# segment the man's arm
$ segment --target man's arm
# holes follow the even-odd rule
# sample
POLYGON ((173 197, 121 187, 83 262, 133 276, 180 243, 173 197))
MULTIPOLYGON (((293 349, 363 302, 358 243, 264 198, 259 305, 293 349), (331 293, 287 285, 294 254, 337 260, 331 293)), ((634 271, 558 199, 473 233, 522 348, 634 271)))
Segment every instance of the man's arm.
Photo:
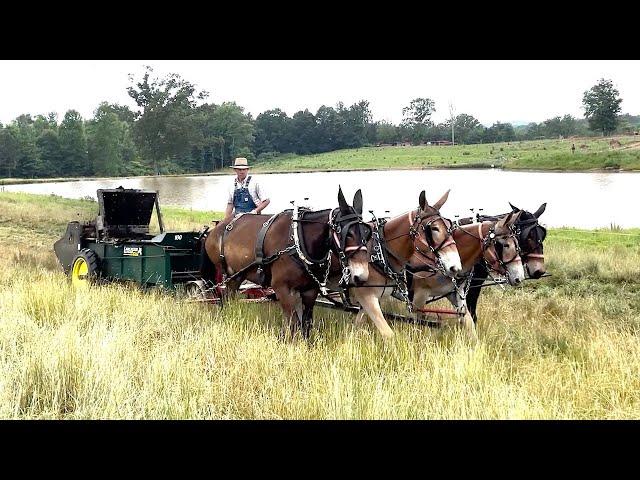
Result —
POLYGON ((266 196, 266 194, 258 182, 255 182, 254 185, 256 195, 259 202, 255 202, 257 207, 251 212, 259 214, 269 205, 270 201, 266 196))
POLYGON ((233 203, 228 203, 227 206, 225 213, 225 220, 231 217, 234 207, 233 203))
POLYGON ((261 201, 253 211, 254 213, 259 214, 260 214, 262 210, 263 210, 269 205, 270 201, 271 200, 267 199, 262 201, 261 201))

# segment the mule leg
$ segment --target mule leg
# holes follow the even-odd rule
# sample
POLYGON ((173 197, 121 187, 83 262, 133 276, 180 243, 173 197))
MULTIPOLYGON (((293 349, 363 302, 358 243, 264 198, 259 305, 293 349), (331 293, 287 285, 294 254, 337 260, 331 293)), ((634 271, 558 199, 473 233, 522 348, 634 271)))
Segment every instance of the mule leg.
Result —
POLYGON ((370 317, 381 334, 385 339, 394 337, 394 333, 385 319, 380 306, 379 299, 379 295, 376 295, 373 289, 362 288, 358 288, 355 296, 369 317, 370 317))
POLYGON ((308 290, 303 293, 302 296, 303 311, 302 316, 302 333, 305 340, 309 339, 313 323, 313 310, 318 293, 318 290, 308 290))
POLYGON ((457 310, 464 308, 464 315, 459 321, 461 325, 465 330, 470 340, 474 343, 478 342, 477 332, 475 324, 471 315, 470 314, 465 301, 461 299, 457 292, 453 292, 446 297, 457 310))
POLYGON ((415 288, 414 286, 413 304, 416 310, 416 319, 421 320, 426 320, 426 313, 417 311, 418 309, 422 309, 426 303, 428 290, 421 288, 415 288))
POLYGON ((466 298, 466 303, 474 322, 477 323, 477 315, 476 310, 478 299, 481 293, 481 289, 480 287, 484 282, 488 275, 488 272, 485 266, 481 264, 476 264, 474 267, 472 277, 472 282, 466 298))
POLYGON ((283 321, 282 334, 285 339, 293 339, 297 330, 301 317, 298 317, 298 310, 302 311, 300 294, 285 287, 281 287, 274 290, 283 311, 283 321))

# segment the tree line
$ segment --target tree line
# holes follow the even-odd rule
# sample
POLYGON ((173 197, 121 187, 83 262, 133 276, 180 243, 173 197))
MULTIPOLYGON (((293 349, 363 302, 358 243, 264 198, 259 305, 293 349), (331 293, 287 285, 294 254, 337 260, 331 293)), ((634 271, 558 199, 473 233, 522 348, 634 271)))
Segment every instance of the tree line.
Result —
POLYGON ((291 117, 278 108, 262 112, 254 118, 235 102, 207 103, 208 93, 174 73, 161 78, 155 77, 151 68, 147 66, 140 80, 129 76, 130 85, 127 90, 137 108, 104 102, 99 104, 92 118, 84 119, 76 110, 68 110, 60 122, 55 114, 33 116, 24 113, 5 126, 0 123, 0 177, 18 177, 113 176, 178 173, 199 173, 224 168, 236 157, 244 156, 252 160, 266 161, 286 153, 311 154, 370 145, 407 143, 416 145, 455 139, 455 143, 470 144, 629 132, 639 127, 640 116, 619 115, 621 99, 610 81, 603 79, 583 96, 586 119, 577 119, 569 115, 520 126, 497 122, 487 128, 470 114, 451 115, 449 120, 436 124, 430 119, 436 110, 434 100, 418 97, 402 110, 404 120, 398 125, 384 121, 373 121, 368 101, 362 100, 352 105, 321 106, 315 114, 307 109, 297 112, 291 117))

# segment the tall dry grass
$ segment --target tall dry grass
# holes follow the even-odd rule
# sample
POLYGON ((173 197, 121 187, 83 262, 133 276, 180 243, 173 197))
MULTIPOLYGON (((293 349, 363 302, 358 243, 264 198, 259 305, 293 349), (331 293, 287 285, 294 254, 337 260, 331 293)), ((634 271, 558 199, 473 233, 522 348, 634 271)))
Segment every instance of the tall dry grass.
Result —
POLYGON ((76 292, 57 267, 50 245, 63 231, 70 209, 92 207, 79 202, 67 207, 54 199, 47 200, 58 206, 44 213, 25 197, 13 204, 0 194, 0 228, 13 235, 10 240, 0 235, 0 418, 191 418, 312 419, 373 418, 565 419, 639 418, 640 412, 640 237, 635 245, 612 240, 579 242, 587 234, 550 230, 545 249, 552 277, 528 283, 521 289, 487 288, 479 302, 479 343, 472 349, 461 332, 454 328, 431 329, 405 324, 391 324, 397 334, 393 341, 384 343, 371 325, 359 330, 352 326, 352 316, 317 308, 312 341, 286 343, 278 339, 282 320, 276 304, 252 305, 234 302, 223 309, 199 305, 159 292, 143 292, 131 286, 111 284, 76 292), (17 233, 32 221, 37 248, 17 233), (58 227, 46 232, 47 218, 58 227))

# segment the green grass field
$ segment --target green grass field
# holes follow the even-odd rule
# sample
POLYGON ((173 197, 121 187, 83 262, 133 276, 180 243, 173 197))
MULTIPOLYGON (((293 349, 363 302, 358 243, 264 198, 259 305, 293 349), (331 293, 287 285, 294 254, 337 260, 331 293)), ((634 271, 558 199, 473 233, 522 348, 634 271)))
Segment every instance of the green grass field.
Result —
MULTIPOLYGON (((26 194, 0 193, 0 418, 19 419, 206 419, 387 419, 497 419, 637 419, 640 415, 640 230, 585 232, 568 229, 550 229, 544 247, 551 276, 516 289, 487 288, 479 300, 479 343, 473 349, 457 328, 427 329, 406 324, 391 324, 397 335, 393 341, 383 342, 372 325, 357 330, 350 315, 318 308, 311 343, 279 341, 281 318, 278 305, 229 304, 225 309, 194 304, 161 292, 143 292, 131 286, 110 284, 75 292, 59 269, 51 247, 71 219, 89 219, 96 214, 97 203, 26 194)), ((173 230, 198 229, 217 214, 164 208, 165 223, 173 230)))
POLYGON ((640 140, 637 136, 615 137, 621 144, 612 149, 609 138, 601 138, 530 141, 476 145, 441 146, 373 147, 337 151, 314 155, 299 156, 295 155, 285 155, 266 161, 256 163, 255 170, 264 172, 324 170, 380 169, 423 168, 488 168, 492 166, 509 169, 526 169, 567 171, 616 169, 629 170, 640 170, 640 148, 629 148, 635 145, 640 146, 640 140), (573 142, 576 147, 575 154, 570 150, 573 142))

